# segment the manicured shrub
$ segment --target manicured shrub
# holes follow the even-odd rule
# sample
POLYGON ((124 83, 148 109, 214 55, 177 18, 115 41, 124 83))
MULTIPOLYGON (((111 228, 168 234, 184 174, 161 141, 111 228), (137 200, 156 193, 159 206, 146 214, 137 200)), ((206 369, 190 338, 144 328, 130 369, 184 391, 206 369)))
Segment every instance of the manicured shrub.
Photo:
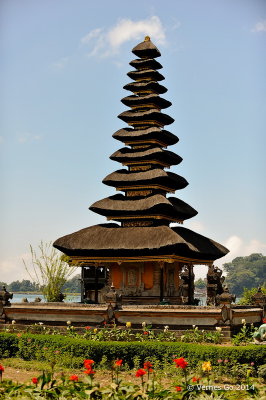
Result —
POLYGON ((44 360, 66 366, 75 367, 80 367, 85 358, 92 358, 96 363, 100 363, 103 357, 110 361, 117 359, 122 359, 131 367, 133 367, 135 358, 138 357, 141 363, 152 356, 163 362, 167 357, 169 360, 179 357, 183 357, 188 358, 191 366, 196 366, 199 361, 211 361, 213 365, 218 365, 218 359, 226 359, 230 365, 234 365, 235 363, 246 364, 254 363, 258 366, 264 364, 266 357, 266 346, 259 345, 237 346, 239 347, 229 346, 205 345, 177 342, 172 343, 166 342, 109 342, 87 341, 83 339, 73 338, 57 335, 23 334, 19 337, 13 334, 7 333, 0 333, 0 351, 3 357, 11 357, 18 356, 25 360, 44 360))

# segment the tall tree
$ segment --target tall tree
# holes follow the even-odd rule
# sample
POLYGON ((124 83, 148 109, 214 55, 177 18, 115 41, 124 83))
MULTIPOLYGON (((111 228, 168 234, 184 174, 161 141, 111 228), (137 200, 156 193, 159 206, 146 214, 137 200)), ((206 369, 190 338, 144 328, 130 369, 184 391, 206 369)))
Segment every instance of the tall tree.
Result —
POLYGON ((229 263, 225 263, 223 266, 225 271, 227 272, 226 279, 226 283, 229 287, 232 292, 239 296, 243 293, 244 288, 250 289, 255 287, 262 286, 266 285, 266 256, 264 256, 260 253, 254 253, 250 255, 245 257, 238 257, 233 260, 229 263))

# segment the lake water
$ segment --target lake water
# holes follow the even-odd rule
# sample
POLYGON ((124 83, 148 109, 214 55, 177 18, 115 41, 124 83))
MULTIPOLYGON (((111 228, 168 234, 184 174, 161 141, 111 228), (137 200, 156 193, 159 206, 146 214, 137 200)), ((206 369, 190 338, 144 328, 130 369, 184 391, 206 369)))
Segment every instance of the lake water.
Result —
MULTIPOLYGON (((29 302, 33 302, 34 301, 36 297, 38 297, 42 299, 42 302, 45 302, 44 296, 40 294, 25 294, 13 293, 13 299, 10 300, 12 304, 13 303, 18 303, 22 302, 22 299, 26 297, 29 302)), ((64 300, 64 302, 80 302, 81 298, 80 295, 68 295, 64 300)))

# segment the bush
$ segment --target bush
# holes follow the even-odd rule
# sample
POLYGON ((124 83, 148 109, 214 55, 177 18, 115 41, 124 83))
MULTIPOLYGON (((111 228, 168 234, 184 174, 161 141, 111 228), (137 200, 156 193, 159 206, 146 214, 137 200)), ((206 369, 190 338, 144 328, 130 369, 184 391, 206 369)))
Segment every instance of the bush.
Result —
POLYGON ((258 376, 263 379, 264 382, 266 382, 266 364, 262 365, 261 365, 258 370, 258 376))
POLYGON ((196 366, 199 361, 211 361, 213 365, 218 365, 217 359, 225 359, 229 360, 229 365, 234 365, 235 363, 246 364, 254 363, 258 366, 264 364, 266 357, 266 347, 262 345, 253 345, 233 347, 234 346, 223 346, 191 344, 177 342, 173 343, 165 342, 111 342, 87 341, 83 339, 65 337, 57 335, 50 336, 46 335, 23 334, 19 337, 10 333, 0 333, 0 354, 4 357, 13 357, 17 356, 25 360, 45 360, 62 366, 79 368, 85 358, 92 358, 96 363, 100 363, 104 356, 110 362, 116 359, 123 359, 128 364, 131 369, 134 365, 134 358, 138 357, 141 363, 152 356, 163 362, 167 357, 170 361, 173 357, 184 357, 190 360, 190 366, 196 366))

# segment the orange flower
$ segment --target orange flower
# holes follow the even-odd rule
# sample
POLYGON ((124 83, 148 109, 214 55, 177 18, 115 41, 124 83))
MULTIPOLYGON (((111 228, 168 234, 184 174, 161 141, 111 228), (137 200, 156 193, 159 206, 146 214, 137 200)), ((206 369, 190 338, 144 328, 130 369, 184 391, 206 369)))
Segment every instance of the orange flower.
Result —
POLYGON ((123 361, 122 359, 119 359, 115 361, 114 366, 116 367, 120 366, 119 367, 122 365, 123 361))
POLYGON ((84 360, 84 367, 87 368, 92 368, 90 367, 94 364, 94 360, 88 359, 86 360, 84 360))
POLYGON ((78 381, 79 379, 77 375, 71 375, 69 378, 70 381, 78 381))
POLYGON ((179 386, 177 386, 175 387, 177 392, 183 391, 181 390, 183 389, 179 386))
POLYGON ((192 378, 192 382, 199 382, 200 378, 194 377, 192 378))
POLYGON ((83 372, 88 375, 93 375, 95 372, 91 366, 88 367, 90 368, 88 368, 83 372))
POLYGON ((148 331, 144 331, 143 333, 144 335, 148 335, 150 333, 148 331))
POLYGON ((90 326, 86 326, 85 328, 86 330, 90 330, 92 328, 90 326))
POLYGON ((146 374, 146 371, 143 369, 139 369, 138 371, 137 369, 135 376, 137 377, 141 377, 146 374))
POLYGON ((38 378, 36 377, 34 377, 31 379, 32 383, 37 385, 38 381, 38 378))

